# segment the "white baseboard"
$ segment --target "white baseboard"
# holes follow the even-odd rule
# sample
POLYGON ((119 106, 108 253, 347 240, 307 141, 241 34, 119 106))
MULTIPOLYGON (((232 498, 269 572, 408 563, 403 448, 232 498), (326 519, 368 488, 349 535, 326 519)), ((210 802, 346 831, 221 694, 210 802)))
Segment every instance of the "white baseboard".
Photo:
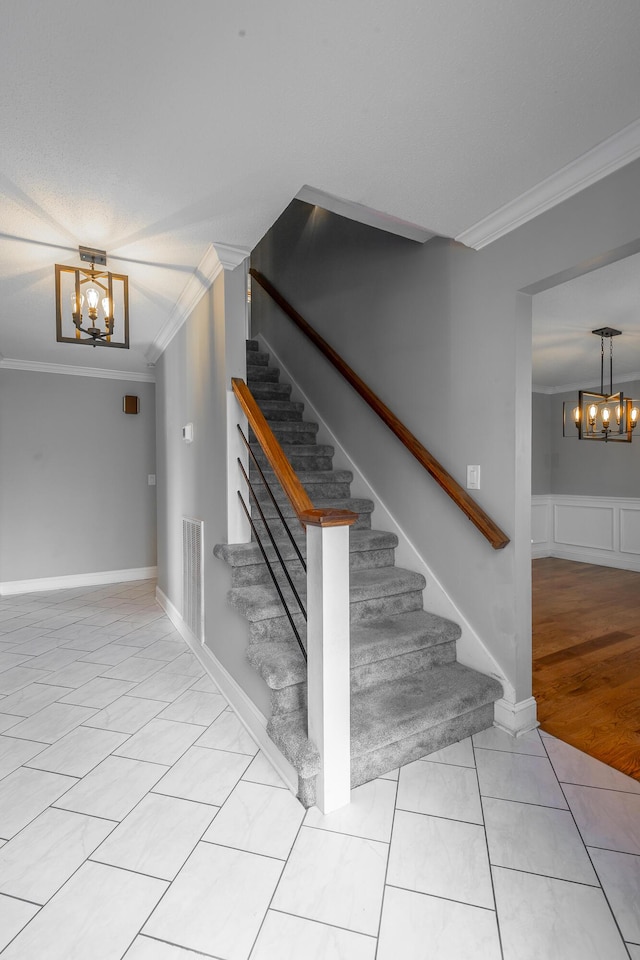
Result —
POLYGON ((537 714, 537 706, 534 696, 525 700, 513 703, 509 702, 503 698, 497 701, 494 706, 494 725, 505 731, 513 736, 517 737, 538 727, 537 714))
POLYGON ((266 732, 267 719, 206 645, 200 643, 184 621, 178 610, 160 588, 156 586, 156 599, 210 677, 220 690, 249 734, 268 759, 278 774, 293 794, 297 794, 298 784, 297 772, 281 753, 266 732))
POLYGON ((157 566, 97 572, 26 580, 9 581, 0 583, 0 596, 5 596, 62 589, 72 589, 81 587, 132 581, 155 579, 157 575, 157 566))

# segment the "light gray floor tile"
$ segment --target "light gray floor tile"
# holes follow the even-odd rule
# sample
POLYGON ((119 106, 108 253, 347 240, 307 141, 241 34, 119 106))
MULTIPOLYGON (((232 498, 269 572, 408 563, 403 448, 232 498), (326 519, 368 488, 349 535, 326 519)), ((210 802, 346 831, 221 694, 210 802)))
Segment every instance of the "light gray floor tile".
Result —
POLYGON ((164 702, 155 700, 144 699, 131 696, 123 696, 85 721, 85 725, 120 732, 132 734, 137 732, 159 713, 164 707, 164 702))
POLYGON ((475 749, 476 761, 481 795, 566 809, 567 805, 548 758, 484 749, 475 749))
POLYGON ((249 758, 244 755, 198 747, 190 747, 156 786, 155 791, 203 803, 218 805, 224 803, 249 764, 249 758))
POLYGON ((516 737, 499 728, 494 726, 473 735, 472 739, 474 747, 528 755, 547 757, 537 729, 522 734, 516 737))
POLYGON ((87 861, 11 944, 3 956, 3 960, 28 960, 46 956, 47 960, 87 960, 93 958, 104 960, 119 960, 143 923, 161 898, 167 886, 167 882, 87 861), (78 917, 91 918, 88 922, 78 923, 78 917))
POLYGON ((46 770, 80 778, 84 776, 129 737, 124 734, 81 726, 78 727, 30 760, 27 765, 36 769, 46 770))
POLYGON ((129 658, 132 655, 131 648, 125 645, 121 645, 114 641, 94 651, 83 654, 83 658, 89 662, 94 662, 106 665, 114 666, 129 658))
POLYGON ((636 944, 628 943, 626 945, 629 953, 629 957, 633 960, 640 960, 640 945, 636 944))
POLYGON ((593 848, 589 850, 601 884, 625 940, 640 944, 640 856, 593 848))
POLYGON ((39 680, 45 679, 48 675, 48 671, 41 669, 35 669, 30 667, 18 666, 0 673, 0 694, 9 695, 39 680))
POLYGON ((147 659, 140 656, 133 655, 123 661, 102 674, 104 677, 135 682, 138 683, 148 678, 162 669, 162 665, 159 661, 147 659))
POLYGON ((494 907, 489 864, 484 829, 479 825, 401 811, 397 811, 394 822, 387 880, 389 884, 432 895, 491 909, 494 907))
POLYGON ((496 917, 495 911, 387 886, 385 893, 377 960, 424 960, 429 956, 441 960, 502 960, 496 917))
POLYGON ((163 661, 172 661, 185 652, 186 646, 182 639, 159 639, 152 644, 145 648, 145 657, 156 659, 163 661))
POLYGON ((49 806, 70 789, 77 781, 70 777, 21 767, 5 777, 0 783, 0 837, 9 840, 49 806))
POLYGON ((0 650, 0 673, 29 662, 33 658, 31 654, 18 653, 18 647, 13 647, 9 650, 0 650))
POLYGON ((227 708, 227 701, 222 695, 197 691, 187 690, 160 713, 160 718, 188 722, 208 726, 227 708))
POLYGON ((67 648, 67 647, 60 646, 53 650, 34 658, 30 663, 30 669, 49 672, 57 671, 81 657, 80 651, 67 648))
POLYGON ((286 785, 262 751, 258 751, 243 775, 243 779, 287 789, 286 785))
POLYGON ((584 785, 640 794, 640 782, 607 765, 564 742, 555 739, 546 741, 546 749, 557 777, 562 782, 584 785))
POLYGON ((83 685, 101 674, 104 669, 103 665, 89 662, 82 660, 76 660, 76 661, 49 675, 44 682, 47 684, 57 684, 63 687, 74 689, 83 685))
POLYGON ((191 676, 195 679, 200 678, 206 674, 205 669, 192 653, 187 651, 165 665, 164 670, 168 673, 177 673, 186 676, 191 676))
POLYGON ((627 953, 604 896, 600 888, 494 867, 493 872, 497 908, 505 960, 539 960, 543 958, 560 958, 567 960, 628 960, 627 953))
POLYGON ((0 895, 0 952, 20 932, 38 911, 39 907, 33 904, 5 896, 0 895))
MULTIPOLYGON (((0 734, 10 730, 10 728, 22 720, 24 717, 4 713, 0 713, 0 734)), ((0 706, 2 706, 1 701, 0 706)))
POLYGON ((398 781, 399 777, 399 772, 400 768, 396 768, 388 772, 380 775, 380 779, 384 779, 398 781))
POLYGON ((196 690, 219 693, 220 691, 218 687, 208 675, 205 675, 194 682, 191 689, 196 690))
POLYGON ((154 719, 130 738, 125 744, 116 751, 117 755, 166 765, 174 764, 202 733, 204 729, 200 726, 172 721, 154 719))
POLYGON ((388 845, 370 840, 302 827, 285 868, 272 903, 274 909, 370 935, 377 935, 387 859, 388 845))
POLYGON ((0 849, 0 892, 43 905, 75 871, 113 829, 114 824, 109 821, 53 808, 49 808, 0 849))
POLYGON ((242 781, 236 786, 202 839, 206 841, 280 859, 287 859, 305 813, 304 808, 292 794, 274 787, 242 781))
POLYGON ((187 677, 175 674, 168 674, 161 670, 146 680, 137 685, 132 691, 132 695, 139 697, 154 699, 167 702, 172 702, 194 684, 194 677, 187 677))
POLYGON ((153 939, 147 936, 138 936, 122 960, 216 960, 208 954, 198 953, 153 939))
POLYGON ((4 777, 21 766, 29 760, 46 749, 46 745, 41 742, 31 741, 19 738, 14 738, 9 735, 0 736, 0 780, 4 777))
POLYGON ((197 746, 207 747, 245 754, 251 756, 255 756, 259 750, 257 745, 233 711, 227 708, 213 722, 197 742, 197 746))
POLYGON ((105 708, 116 699, 127 694, 136 684, 122 680, 96 677, 85 684, 67 693, 60 702, 96 708, 96 710, 105 708))
POLYGON ((397 808, 406 810, 476 823, 482 823, 482 811, 478 786, 478 780, 475 769, 427 761, 418 760, 403 767, 400 772, 398 791, 397 808))
POLYGON ((63 643, 62 639, 58 637, 53 637, 50 635, 43 635, 20 644, 13 652, 17 654, 25 655, 29 657, 35 657, 43 654, 55 649, 63 643))
POLYGON ((158 781, 167 770, 166 766, 118 757, 109 756, 86 776, 57 802, 58 807, 98 817, 119 821, 123 819, 158 781))
POLYGON ((69 691, 65 686, 51 686, 47 683, 33 683, 10 695, 0 702, 0 709, 4 712, 18 715, 23 718, 31 716, 57 700, 69 691))
POLYGON ((640 795, 588 787, 566 784, 563 789, 583 839, 586 845, 640 855, 640 795))
POLYGON ((422 759, 434 762, 446 763, 468 767, 475 767, 475 760, 471 738, 468 737, 464 739, 432 753, 426 756, 422 759))
POLYGON ((94 853, 91 859, 168 880, 174 878, 211 822, 218 808, 171 797, 154 794, 148 794, 94 853))
POLYGON ((206 843, 200 842, 141 932, 224 960, 246 960, 279 879, 282 866, 280 861, 206 843))
POLYGON ((55 702, 29 717, 10 729, 12 736, 41 741, 45 743, 53 743, 74 729, 95 713, 95 709, 74 705, 55 702))
POLYGON ((306 826, 338 832, 389 843, 391 838, 391 833, 397 787, 395 781, 379 779, 368 782, 351 790, 351 803, 335 812, 323 815, 316 805, 307 811, 304 822, 306 826))
POLYGON ((597 885, 598 881, 571 813, 567 811, 549 807, 485 798, 483 802, 487 837, 491 864, 571 881, 597 885))
POLYGON ((267 914, 254 948, 250 960, 323 960, 374 960, 376 947, 375 938, 313 921, 271 910, 267 914))
POLYGON ((104 632, 95 627, 83 626, 72 638, 65 642, 66 647, 76 650, 84 660, 90 652, 95 652, 107 646, 116 639, 118 635, 118 631, 104 632))

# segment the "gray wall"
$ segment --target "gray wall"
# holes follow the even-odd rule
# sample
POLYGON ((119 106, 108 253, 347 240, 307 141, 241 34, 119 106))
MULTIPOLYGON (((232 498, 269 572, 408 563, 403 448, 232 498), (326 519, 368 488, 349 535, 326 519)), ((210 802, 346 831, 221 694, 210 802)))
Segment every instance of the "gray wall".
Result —
MULTIPOLYGON (((533 495, 545 495, 552 492, 551 475, 551 453, 552 437, 551 396, 546 394, 532 393, 532 475, 531 486, 533 495)), ((560 432, 562 432, 562 424, 560 420, 560 432)))
POLYGON ((156 502, 155 488, 148 485, 148 474, 155 474, 155 395, 154 384, 27 371, 1 369, 0 374, 0 582, 154 566, 156 562, 155 523, 156 502), (140 414, 126 416, 121 408, 124 394, 140 396, 140 414))
POLYGON ((406 454, 283 318, 256 292, 252 307, 256 323, 304 387, 317 408, 435 570, 443 584, 513 682, 518 700, 531 695, 530 523, 531 465, 531 294, 548 278, 636 240, 640 235, 640 165, 637 161, 478 252, 439 238, 420 247, 294 202, 259 246, 253 259, 300 311, 328 339, 459 481, 464 483, 467 463, 479 463, 483 469, 478 501, 511 537, 511 545, 496 553, 406 454))
POLYGON ((182 614, 182 517, 188 517, 204 521, 204 570, 205 642, 225 668, 265 714, 270 711, 267 689, 246 660, 247 622, 226 604, 226 594, 230 586, 230 570, 224 562, 213 557, 213 546, 227 540, 227 389, 232 375, 245 377, 243 316, 229 317, 230 303, 245 307, 245 276, 243 266, 230 273, 221 273, 168 346, 156 366, 157 388, 158 488, 158 586, 182 614), (182 426, 190 421, 194 426, 194 442, 187 445, 182 438, 182 426), (238 336, 233 339, 242 345, 241 356, 229 341, 227 326, 230 322, 238 336))

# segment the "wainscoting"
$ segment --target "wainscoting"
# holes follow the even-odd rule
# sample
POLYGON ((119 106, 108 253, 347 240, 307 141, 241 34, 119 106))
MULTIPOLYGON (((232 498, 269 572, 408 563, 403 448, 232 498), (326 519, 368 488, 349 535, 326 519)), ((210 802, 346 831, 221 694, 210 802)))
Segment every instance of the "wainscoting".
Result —
POLYGON ((553 557, 640 572, 640 498, 614 498, 559 495, 532 496, 532 558, 553 557))

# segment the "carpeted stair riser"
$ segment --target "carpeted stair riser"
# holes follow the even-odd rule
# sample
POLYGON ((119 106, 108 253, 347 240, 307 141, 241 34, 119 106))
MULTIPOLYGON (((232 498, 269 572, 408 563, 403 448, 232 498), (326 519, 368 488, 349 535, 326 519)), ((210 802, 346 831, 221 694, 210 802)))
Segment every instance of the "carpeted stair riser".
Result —
MULTIPOLYGON (((394 565, 394 549, 372 550, 365 552, 350 553, 350 570, 369 569, 375 567, 386 567, 394 565)), ((232 575, 231 586, 236 587, 271 582, 271 576, 265 562, 232 568, 232 575)), ((303 569, 300 560, 291 558, 285 561, 290 574, 295 579, 300 579, 303 575, 303 569)), ((272 562, 273 569, 279 582, 286 583, 286 578, 277 559, 272 562)))
POLYGON ((278 382, 280 373, 279 369, 274 367, 259 365, 247 364, 247 384, 251 390, 252 383, 263 382, 278 382))
POLYGON ((273 421, 293 421, 297 422, 302 420, 304 405, 303 403, 286 400, 274 400, 260 399, 259 404, 260 408, 266 419, 270 424, 273 421))
MULTIPOLYGON (((350 482, 332 482, 330 476, 327 481, 304 485, 306 490, 314 504, 318 501, 329 500, 350 499, 350 482)), ((255 470, 255 475, 250 477, 257 497, 260 503, 271 503, 271 497, 255 470)), ((285 504, 289 502, 276 480, 275 484, 269 483, 270 488, 278 504, 285 504)))
MULTIPOLYGON (((318 428, 317 424, 303 421, 283 421, 271 421, 269 424, 273 434, 281 445, 309 445, 314 443, 318 428)), ((249 443, 254 443, 256 439, 253 430, 249 429, 249 443)))
POLYGON ((269 353, 261 352, 258 347, 250 352, 247 352, 247 363, 248 367, 261 365, 264 366, 268 366, 270 357, 269 353))
POLYGON ((269 381, 252 381, 248 385, 251 392, 258 403, 270 400, 283 402, 289 400, 292 390, 291 384, 269 381))
MULTIPOLYGON (((313 444, 301 445, 282 444, 283 451, 294 469, 301 472, 316 471, 331 471, 334 452, 334 448, 328 445, 313 444)), ((263 469, 268 467, 268 463, 258 444, 252 444, 252 449, 263 469)))

